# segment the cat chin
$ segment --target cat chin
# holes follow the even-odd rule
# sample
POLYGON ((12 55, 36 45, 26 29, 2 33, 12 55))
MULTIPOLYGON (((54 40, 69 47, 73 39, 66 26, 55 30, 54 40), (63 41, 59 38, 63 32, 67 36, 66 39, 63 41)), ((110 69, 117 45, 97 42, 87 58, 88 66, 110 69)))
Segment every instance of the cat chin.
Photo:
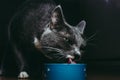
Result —
POLYGON ((74 59, 74 56, 71 55, 67 55, 66 58, 74 59))

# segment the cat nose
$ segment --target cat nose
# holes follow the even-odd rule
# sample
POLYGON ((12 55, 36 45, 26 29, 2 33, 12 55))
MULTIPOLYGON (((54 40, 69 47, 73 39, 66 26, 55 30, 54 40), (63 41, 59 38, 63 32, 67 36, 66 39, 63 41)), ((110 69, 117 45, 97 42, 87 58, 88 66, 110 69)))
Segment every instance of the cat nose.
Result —
POLYGON ((75 49, 74 52, 74 54, 80 56, 81 54, 81 52, 77 49, 75 49))
POLYGON ((79 49, 77 46, 73 46, 74 48, 74 53, 75 55, 79 55, 80 57, 81 53, 79 49))
POLYGON ((80 58, 81 54, 80 51, 75 51, 74 55, 76 59, 77 58, 80 58))
POLYGON ((80 56, 82 54, 78 51, 76 51, 75 54, 76 55, 80 56))

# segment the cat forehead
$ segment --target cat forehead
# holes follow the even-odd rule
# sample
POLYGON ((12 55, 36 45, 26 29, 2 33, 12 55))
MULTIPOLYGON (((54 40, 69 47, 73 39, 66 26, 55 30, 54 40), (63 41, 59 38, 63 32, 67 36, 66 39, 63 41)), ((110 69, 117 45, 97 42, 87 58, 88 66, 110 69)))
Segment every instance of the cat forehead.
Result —
POLYGON ((68 29, 64 29, 58 32, 59 34, 65 36, 66 37, 70 37, 74 35, 74 31, 73 28, 66 28, 68 29))
POLYGON ((42 36, 53 33, 53 32, 58 33, 63 36, 65 37, 69 37, 77 34, 74 34, 77 32, 75 31, 73 26, 72 26, 66 22, 64 22, 64 25, 59 25, 63 27, 62 29, 63 30, 57 31, 53 29, 51 31, 50 25, 48 23, 44 29, 44 31, 42 35, 42 36))
POLYGON ((64 35, 66 37, 70 37, 70 34, 69 33, 65 31, 61 31, 60 33, 59 31, 59 34, 64 35))

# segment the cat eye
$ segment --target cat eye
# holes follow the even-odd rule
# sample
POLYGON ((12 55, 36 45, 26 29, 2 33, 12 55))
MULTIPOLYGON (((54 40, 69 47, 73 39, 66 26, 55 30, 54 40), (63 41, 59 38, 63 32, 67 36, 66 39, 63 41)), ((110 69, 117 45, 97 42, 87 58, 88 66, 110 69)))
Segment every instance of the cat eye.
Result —
POLYGON ((66 40, 68 43, 69 39, 67 38, 63 38, 65 42, 66 40))
POLYGON ((73 45, 74 44, 73 40, 72 40, 68 38, 64 38, 65 43, 68 45, 73 45))

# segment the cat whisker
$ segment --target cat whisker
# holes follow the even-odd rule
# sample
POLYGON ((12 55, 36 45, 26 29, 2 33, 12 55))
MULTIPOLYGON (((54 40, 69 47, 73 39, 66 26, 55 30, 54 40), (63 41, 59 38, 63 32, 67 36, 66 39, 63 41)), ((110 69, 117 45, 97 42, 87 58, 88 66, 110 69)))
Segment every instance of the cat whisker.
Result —
POLYGON ((89 42, 95 40, 95 38, 92 38, 88 40, 85 42, 89 42))
POLYGON ((87 45, 96 46, 96 44, 91 43, 87 43, 89 44, 87 45))
POLYGON ((57 51, 62 51, 57 48, 50 47, 44 46, 42 47, 45 48, 51 49, 57 51))
MULTIPOLYGON (((51 49, 51 50, 56 52, 59 53, 63 53, 63 51, 59 50, 61 49, 50 47, 43 47, 46 48, 51 49)), ((58 55, 62 55, 64 54, 60 54, 58 55)), ((56 55, 58 54, 53 54, 56 55)))
POLYGON ((65 58, 62 56, 57 58, 59 59, 57 60, 63 60, 65 58))
POLYGON ((93 37, 95 37, 97 33, 95 33, 92 35, 87 39, 86 38, 86 42, 96 39, 93 37))
POLYGON ((52 55, 56 56, 63 56, 63 54, 59 54, 56 53, 52 55))

